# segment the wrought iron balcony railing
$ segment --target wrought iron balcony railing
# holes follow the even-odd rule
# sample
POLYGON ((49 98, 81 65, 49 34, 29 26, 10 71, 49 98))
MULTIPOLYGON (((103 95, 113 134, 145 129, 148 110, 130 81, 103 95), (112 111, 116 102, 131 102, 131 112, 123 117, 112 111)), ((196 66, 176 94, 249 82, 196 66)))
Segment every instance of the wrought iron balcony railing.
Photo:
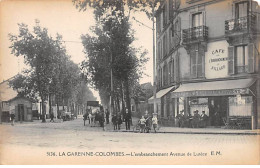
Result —
POLYGON ((184 29, 183 32, 183 43, 186 44, 195 42, 206 41, 208 37, 208 27, 206 26, 200 26, 191 28, 188 29, 184 29))
POLYGON ((253 32, 255 28, 256 24, 256 16, 252 14, 249 15, 244 17, 241 17, 236 19, 226 20, 225 23, 225 33, 228 34, 236 33, 240 32, 245 33, 253 32))

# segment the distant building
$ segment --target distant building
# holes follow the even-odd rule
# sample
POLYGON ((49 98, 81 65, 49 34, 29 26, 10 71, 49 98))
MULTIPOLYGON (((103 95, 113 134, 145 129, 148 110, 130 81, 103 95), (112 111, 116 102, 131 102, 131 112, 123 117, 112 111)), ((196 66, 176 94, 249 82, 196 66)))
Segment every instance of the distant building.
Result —
POLYGON ((9 122, 10 120, 10 114, 13 113, 15 114, 15 121, 32 121, 33 119, 33 110, 35 110, 38 108, 34 107, 38 105, 30 99, 24 97, 20 97, 18 96, 16 91, 11 88, 8 83, 9 83, 9 80, 7 80, 0 83, 0 99, 2 112, 1 117, 2 122, 9 122))
MULTIPOLYGON (((260 64, 259 53, 260 45, 259 41, 260 23, 260 7, 257 2, 250 0, 165 0, 160 6, 156 14, 156 28, 157 50, 156 68, 157 74, 157 91, 156 98, 158 114, 161 119, 174 123, 178 122, 176 116, 183 110, 186 115, 193 115, 193 111, 198 110, 200 115, 203 110, 209 117, 209 126, 215 126, 216 121, 215 114, 218 111, 220 118, 220 125, 224 126, 225 122, 238 121, 243 122, 250 128, 255 129, 260 127, 260 83, 259 76, 260 64)), ((148 102, 153 105, 153 97, 151 97, 148 102)))

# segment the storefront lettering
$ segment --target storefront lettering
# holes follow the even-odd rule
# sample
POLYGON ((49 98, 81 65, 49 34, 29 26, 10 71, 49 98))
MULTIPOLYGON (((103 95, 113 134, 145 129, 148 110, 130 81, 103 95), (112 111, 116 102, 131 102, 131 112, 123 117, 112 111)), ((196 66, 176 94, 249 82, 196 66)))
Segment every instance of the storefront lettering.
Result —
POLYGON ((181 92, 173 92, 173 95, 171 95, 175 98, 180 97, 187 97, 204 96, 218 96, 231 95, 244 94, 248 94, 249 92, 249 90, 247 89, 229 89, 225 90, 201 90, 197 91, 181 92))

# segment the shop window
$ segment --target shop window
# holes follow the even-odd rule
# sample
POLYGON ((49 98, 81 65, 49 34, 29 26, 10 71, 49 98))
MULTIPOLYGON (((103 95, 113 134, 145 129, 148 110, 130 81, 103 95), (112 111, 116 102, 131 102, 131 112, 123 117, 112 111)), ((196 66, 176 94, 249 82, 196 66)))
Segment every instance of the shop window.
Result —
POLYGON ((191 98, 189 101, 190 109, 190 113, 193 117, 194 113, 194 111, 198 110, 198 114, 201 115, 203 110, 204 112, 205 110, 205 114, 209 116, 208 100, 208 98, 191 98))
POLYGON ((252 96, 245 96, 239 97, 241 96, 238 96, 234 97, 229 97, 229 116, 251 116, 253 108, 253 103, 252 96))

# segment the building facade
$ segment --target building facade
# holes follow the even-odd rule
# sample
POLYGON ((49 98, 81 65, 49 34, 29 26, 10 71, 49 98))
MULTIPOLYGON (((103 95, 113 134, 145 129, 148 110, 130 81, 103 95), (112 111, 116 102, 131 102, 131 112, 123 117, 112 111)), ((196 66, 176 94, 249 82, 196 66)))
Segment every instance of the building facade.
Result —
MULTIPOLYGON (((253 129, 260 128, 260 88, 259 73, 260 61, 259 57, 260 7, 257 2, 250 0, 166 0, 161 3, 156 15, 156 28, 157 58, 156 62, 157 92, 156 99, 159 118, 177 124, 177 116, 182 110, 186 116, 192 116, 194 111, 198 110, 200 115, 204 111, 209 117, 208 126, 223 126, 228 122, 235 121, 239 122, 243 121, 244 127, 253 129)), ((149 99, 149 103, 153 104, 153 97, 149 99)))

